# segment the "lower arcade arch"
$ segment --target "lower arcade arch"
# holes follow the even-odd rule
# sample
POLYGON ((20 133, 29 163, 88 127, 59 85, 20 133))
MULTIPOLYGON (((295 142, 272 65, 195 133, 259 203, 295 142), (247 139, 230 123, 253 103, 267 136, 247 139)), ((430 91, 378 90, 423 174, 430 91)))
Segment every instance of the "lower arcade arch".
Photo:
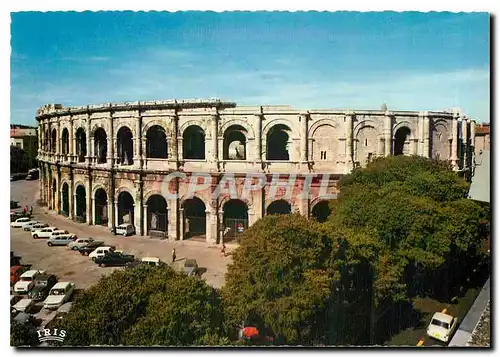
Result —
POLYGON ((201 238, 206 235, 206 208, 205 204, 199 197, 195 197, 186 200, 183 204, 183 226, 184 238, 200 237, 201 238))

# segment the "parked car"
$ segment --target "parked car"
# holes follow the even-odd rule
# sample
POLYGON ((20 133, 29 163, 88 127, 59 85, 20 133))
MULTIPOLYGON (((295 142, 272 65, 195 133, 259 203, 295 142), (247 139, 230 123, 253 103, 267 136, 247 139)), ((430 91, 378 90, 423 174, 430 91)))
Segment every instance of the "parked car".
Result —
POLYGON ((32 220, 28 217, 20 217, 22 218, 18 218, 13 222, 11 223, 11 227, 14 228, 21 228, 23 224, 27 223, 28 222, 32 220))
POLYGON ((90 243, 85 246, 79 248, 78 251, 79 251, 81 255, 85 255, 87 256, 93 252, 99 247, 105 246, 103 242, 99 242, 93 241, 95 242, 90 243))
POLYGON ((434 314, 427 328, 427 335, 432 338, 439 340, 446 343, 450 340, 457 326, 457 318, 447 314, 438 312, 434 314))
POLYGON ((19 300, 13 307, 15 310, 20 312, 24 312, 26 313, 30 311, 34 305, 34 301, 33 300, 28 298, 24 298, 24 299, 19 300))
POLYGON ((114 235, 124 235, 122 236, 134 235, 135 233, 135 228, 133 225, 126 223, 116 226, 114 235))
POLYGON ((10 298, 10 305, 13 306, 23 297, 19 295, 12 295, 11 293, 10 298))
POLYGON ((141 263, 144 264, 152 266, 159 266, 165 263, 158 258, 159 257, 144 257, 141 259, 141 263))
POLYGON ((56 227, 46 227, 36 231, 32 231, 32 236, 34 239, 43 238, 50 238, 50 237, 54 231, 60 230, 56 227))
POLYGON ((75 284, 70 282, 59 282, 53 286, 44 302, 44 308, 49 309, 56 309, 60 307, 69 300, 74 291, 75 284))
POLYGON ((18 201, 10 200, 10 209, 14 209, 19 207, 19 203, 18 201))
POLYGON ((23 211, 11 211, 10 216, 10 220, 11 222, 15 222, 17 219, 22 218, 29 218, 32 216, 28 213, 24 213, 23 211))
POLYGON ((113 246, 101 246, 96 249, 89 254, 89 257, 94 261, 98 258, 103 256, 111 252, 113 252, 115 251, 115 247, 113 246))
POLYGON ((28 270, 29 270, 29 268, 19 265, 15 265, 17 266, 12 266, 10 269, 10 282, 11 286, 15 285, 20 278, 21 275, 28 270))
POLYGON ((33 288, 28 292, 28 297, 34 301, 39 301, 44 300, 47 296, 51 288, 57 283, 57 279, 55 275, 41 274, 35 280, 33 288))
POLYGON ((119 266, 126 265, 133 262, 134 260, 134 255, 130 255, 117 252, 110 252, 102 256, 100 256, 95 259, 95 263, 99 266, 101 267, 108 266, 119 266))
POLYGON ((54 234, 48 239, 47 244, 49 247, 54 246, 65 246, 77 239, 76 235, 67 233, 63 233, 59 234, 54 234))
POLYGON ((14 292, 17 293, 26 293, 30 291, 33 286, 35 280, 42 272, 38 270, 30 270, 26 271, 20 276, 19 281, 16 282, 14 286, 14 292))
POLYGON ((30 230, 32 231, 30 232, 36 232, 34 231, 40 230, 44 228, 48 228, 49 226, 49 224, 47 223, 40 223, 33 225, 30 230))
POLYGON ((189 276, 196 276, 198 273, 198 265, 196 260, 194 259, 186 259, 184 265, 184 272, 189 276))
POLYGON ((35 180, 39 178, 39 170, 37 169, 31 169, 30 171, 29 169, 27 176, 26 175, 25 180, 35 180))
POLYGON ((32 220, 30 220, 22 225, 22 229, 25 231, 31 231, 31 228, 35 225, 41 223, 40 221, 32 220))
POLYGON ((71 250, 78 250, 83 247, 88 245, 89 244, 94 242, 93 238, 79 238, 69 243, 68 246, 71 250))
POLYGON ((10 265, 11 267, 20 265, 21 258, 20 256, 16 256, 12 250, 10 253, 10 265))

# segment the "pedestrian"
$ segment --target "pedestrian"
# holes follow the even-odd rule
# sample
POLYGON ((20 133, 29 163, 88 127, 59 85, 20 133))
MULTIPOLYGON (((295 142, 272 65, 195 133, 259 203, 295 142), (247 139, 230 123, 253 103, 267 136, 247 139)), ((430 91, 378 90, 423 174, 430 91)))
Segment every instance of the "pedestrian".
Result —
POLYGON ((172 263, 174 263, 176 259, 176 252, 174 247, 172 250, 172 263))
POLYGON ((220 255, 225 257, 226 255, 226 247, 224 243, 222 243, 221 253, 222 254, 220 255))
POLYGON ((23 210, 23 214, 26 215, 27 211, 26 207, 24 207, 23 210))
POLYGON ((33 210, 33 206, 30 206, 30 215, 32 215, 33 210))

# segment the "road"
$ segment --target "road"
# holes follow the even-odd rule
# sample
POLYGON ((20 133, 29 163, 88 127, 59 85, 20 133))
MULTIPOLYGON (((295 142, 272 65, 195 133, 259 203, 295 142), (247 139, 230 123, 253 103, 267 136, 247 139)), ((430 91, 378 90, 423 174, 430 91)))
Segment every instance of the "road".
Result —
MULTIPOLYGON (((221 257, 219 248, 208 246, 205 242, 191 241, 172 241, 153 239, 138 236, 126 237, 112 235, 107 227, 95 226, 74 222, 36 205, 36 201, 38 197, 38 181, 26 181, 22 180, 11 182, 11 199, 20 202, 21 206, 27 205, 34 207, 34 218, 73 233, 80 237, 92 237, 97 240, 101 240, 139 258, 146 256, 155 256, 170 264, 172 249, 175 247, 177 257, 176 268, 181 267, 185 258, 196 259, 200 268, 206 269, 202 276, 209 284, 215 287, 222 287, 227 267, 232 257, 221 257)), ((11 228, 11 249, 18 255, 22 257, 22 264, 30 264, 39 269, 43 269, 58 276, 59 281, 67 279, 76 283, 78 288, 85 288, 97 282, 100 277, 120 268, 114 267, 99 268, 90 259, 70 250, 66 247, 48 247, 44 239, 34 240, 29 232, 25 232, 19 229, 11 228)), ((228 250, 235 248, 228 246, 228 250)))

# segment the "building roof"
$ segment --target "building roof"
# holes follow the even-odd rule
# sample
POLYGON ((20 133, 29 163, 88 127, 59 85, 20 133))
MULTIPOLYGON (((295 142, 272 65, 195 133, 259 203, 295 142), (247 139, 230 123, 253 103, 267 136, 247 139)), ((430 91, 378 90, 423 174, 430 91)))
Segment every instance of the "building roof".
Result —
POLYGON ((475 129, 475 134, 478 135, 483 135, 490 134, 490 124, 480 124, 482 125, 477 125, 475 129))

